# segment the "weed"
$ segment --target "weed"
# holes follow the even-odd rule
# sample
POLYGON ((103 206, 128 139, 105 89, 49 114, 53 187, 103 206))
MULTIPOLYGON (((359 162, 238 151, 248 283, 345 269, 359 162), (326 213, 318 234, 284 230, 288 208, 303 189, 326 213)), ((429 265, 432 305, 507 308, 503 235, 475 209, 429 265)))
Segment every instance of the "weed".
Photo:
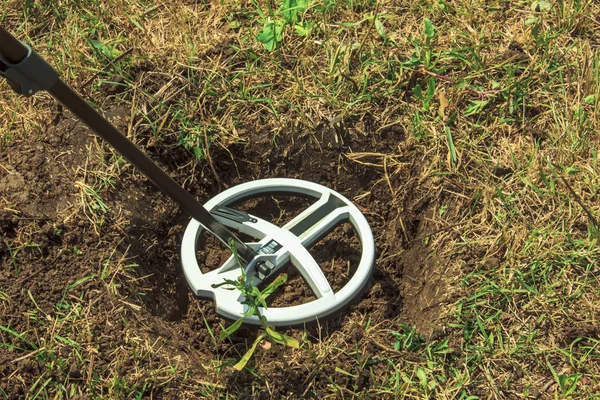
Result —
POLYGON ((222 283, 212 285, 213 288, 218 288, 226 285, 228 290, 239 290, 243 298, 242 304, 247 306, 244 316, 233 323, 220 334, 220 339, 223 340, 229 337, 241 327, 246 317, 256 315, 259 319, 264 332, 258 335, 252 345, 233 368, 239 371, 243 369, 251 358, 257 347, 264 338, 271 342, 299 349, 301 344, 295 339, 291 337, 277 332, 273 326, 270 326, 265 316, 261 314, 261 308, 267 309, 266 298, 274 292, 287 281, 287 274, 281 274, 276 278, 262 291, 253 285, 253 279, 248 279, 242 262, 239 257, 234 242, 230 239, 229 246, 240 268, 241 274, 238 280, 225 279, 222 283))
MULTIPOLYGON (((267 50, 272 51, 279 47, 283 39, 284 28, 287 26, 291 27, 298 36, 306 36, 310 35, 312 24, 310 21, 301 21, 301 14, 307 10, 309 0, 283 0, 280 9, 276 15, 271 11, 270 15, 265 20, 263 28, 259 33, 256 38, 267 50)), ((260 13, 264 18, 264 15, 261 11, 260 13)))

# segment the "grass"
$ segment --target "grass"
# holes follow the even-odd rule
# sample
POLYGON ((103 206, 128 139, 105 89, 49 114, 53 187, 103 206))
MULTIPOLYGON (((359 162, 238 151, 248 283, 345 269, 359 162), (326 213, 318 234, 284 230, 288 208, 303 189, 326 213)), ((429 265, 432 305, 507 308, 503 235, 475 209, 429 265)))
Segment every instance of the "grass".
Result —
MULTIPOLYGON (((270 358, 258 349, 246 386, 229 386, 232 372, 224 364, 245 351, 247 344, 232 344, 232 352, 199 361, 141 324, 128 294, 119 290, 119 280, 132 281, 126 257, 105 257, 108 267, 67 282, 51 314, 29 297, 28 327, 10 316, 0 318, 0 348, 9 349, 12 362, 5 368, 0 395, 8 398, 13 384, 24 386, 30 398, 70 397, 79 394, 110 398, 139 397, 160 393, 210 397, 283 396, 275 389, 284 384, 273 371, 286 371, 285 379, 301 379, 306 392, 287 395, 293 397, 364 398, 595 398, 600 390, 600 321, 598 163, 600 116, 599 6, 593 1, 377 1, 343 0, 288 1, 302 10, 292 17, 280 1, 163 2, 118 0, 25 2, 1 0, 0 22, 52 61, 68 82, 101 105, 118 103, 132 109, 133 118, 127 134, 144 147, 162 147, 174 141, 188 152, 190 162, 207 165, 214 149, 249 142, 256 135, 266 136, 276 145, 324 125, 346 125, 354 136, 367 136, 390 129, 405 134, 407 145, 398 137, 398 148, 386 154, 347 154, 348 158, 381 172, 397 200, 391 206, 402 210, 404 189, 397 179, 410 167, 430 197, 437 232, 415 240, 427 244, 432 257, 445 261, 450 299, 434 329, 403 319, 374 319, 355 311, 340 330, 314 339, 303 357, 287 349, 270 358), (93 332, 97 323, 109 322, 117 333, 93 332), (35 379, 27 375, 28 363, 34 361, 35 379)), ((43 93, 30 100, 15 97, 1 82, 0 147, 42 130, 52 120, 53 101, 43 93)), ((87 213, 91 230, 104 225, 103 193, 115 190, 111 185, 122 173, 122 160, 112 159, 108 164, 80 172, 81 212, 87 213)), ((19 256, 36 257, 34 233, 3 239, 11 255, 2 268, 19 268, 19 256)), ((8 293, 0 293, 0 310, 12 301, 8 293)), ((108 159, 93 148, 90 158, 108 159)), ((5 211, 14 205, 0 203, 5 211)))

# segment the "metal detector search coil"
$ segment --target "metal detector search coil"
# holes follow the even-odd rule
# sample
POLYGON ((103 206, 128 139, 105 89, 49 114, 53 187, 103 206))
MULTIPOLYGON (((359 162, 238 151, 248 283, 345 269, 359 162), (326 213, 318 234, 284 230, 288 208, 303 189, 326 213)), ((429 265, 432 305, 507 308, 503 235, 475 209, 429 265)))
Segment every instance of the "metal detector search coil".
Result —
MULTIPOLYGON (((297 306, 275 307, 259 310, 273 326, 297 325, 328 316, 342 308, 363 292, 374 268, 375 250, 373 235, 366 219, 356 206, 340 194, 319 184, 295 179, 275 178, 249 182, 230 188, 203 205, 209 211, 230 205, 237 201, 263 195, 280 194, 298 195, 315 199, 315 203, 282 227, 252 215, 247 218, 229 218, 222 213, 214 214, 220 222, 229 228, 235 229, 256 239, 256 243, 247 243, 257 254, 252 263, 245 268, 249 280, 254 278, 254 284, 258 286, 263 280, 254 267, 264 262, 272 266, 268 275, 274 274, 289 261, 295 266, 313 291, 317 299, 297 306), (335 293, 308 248, 326 236, 335 226, 346 221, 351 222, 361 242, 361 257, 356 272, 345 286, 335 293)), ((236 280, 241 273, 233 255, 221 267, 203 274, 196 258, 197 242, 204 228, 199 222, 192 219, 184 234, 181 251, 182 267, 188 283, 196 296, 215 300, 218 314, 229 319, 239 319, 247 309, 239 292, 228 290, 222 287, 212 288, 213 284, 222 283, 224 279, 236 280)), ((244 321, 256 325, 261 324, 257 316, 250 316, 244 321)))

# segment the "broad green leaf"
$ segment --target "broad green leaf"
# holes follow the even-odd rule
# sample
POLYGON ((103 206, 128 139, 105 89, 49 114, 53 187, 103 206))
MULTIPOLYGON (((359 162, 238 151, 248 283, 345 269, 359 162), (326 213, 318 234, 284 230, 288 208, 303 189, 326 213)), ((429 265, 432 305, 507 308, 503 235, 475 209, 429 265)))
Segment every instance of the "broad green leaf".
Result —
POLYGON ((458 111, 456 111, 452 114, 451 114, 446 123, 449 125, 453 123, 458 117, 458 111))
POLYGON ((425 18, 425 24, 424 22, 425 29, 425 33, 428 38, 431 39, 434 37, 435 31, 434 27, 431 21, 427 18, 425 18))
POLYGON ((574 391, 577 389, 577 385, 579 380, 582 376, 581 374, 571 374, 565 380, 564 385, 561 385, 561 389, 563 389, 563 394, 564 396, 568 396, 574 391))
POLYGON ((422 100, 424 99, 421 87, 418 83, 413 89, 412 91, 415 96, 422 100))
POLYGON ((383 24, 379 18, 376 18, 375 21, 375 27, 377 31, 381 38, 385 39, 386 37, 385 32, 385 28, 383 24))
POLYGON ((532 11, 541 12, 550 10, 552 8, 552 4, 548 1, 544 0, 540 0, 538 1, 534 1, 531 6, 532 11))
POLYGON ((236 320, 233 324, 228 327, 220 334, 220 338, 221 340, 225 339, 230 336, 236 331, 240 328, 243 322, 244 318, 239 318, 241 319, 236 320))
POLYGON ((100 41, 92 39, 91 38, 90 42, 94 48, 100 50, 105 47, 106 47, 104 43, 100 41))
POLYGON ((312 30, 313 24, 312 22, 308 21, 303 21, 305 22, 295 24, 294 27, 295 33, 299 36, 309 36, 312 30))
POLYGON ((427 381, 428 381, 426 372, 423 368, 419 367, 417 367, 417 369, 416 374, 420 381, 422 387, 426 388, 427 386, 427 381))
POLYGON ((261 293, 262 295, 265 299, 271 294, 279 287, 284 284, 287 280, 287 274, 283 273, 282 273, 265 288, 261 293))
POLYGON ((558 382, 560 387, 564 394, 564 392, 566 387, 567 377, 567 376, 563 374, 559 374, 561 375, 558 375, 558 382))
POLYGON ((283 39, 283 21, 277 20, 275 21, 270 21, 266 22, 263 28, 257 36, 257 40, 263 44, 268 51, 273 51, 283 39))
POLYGON ((435 92, 435 81, 434 79, 430 79, 428 87, 426 92, 427 94, 427 99, 430 100, 433 96, 435 92))
POLYGON ((202 161, 204 157, 204 154, 202 148, 198 146, 194 146, 193 149, 193 151, 198 161, 202 161))
POLYGON ((594 104, 596 98, 596 94, 593 94, 586 96, 584 99, 585 104, 591 105, 589 104, 594 104))
POLYGON ((308 4, 308 0, 284 0, 281 7, 281 13, 285 20, 289 25, 295 25, 298 20, 298 13, 306 11, 308 4))
POLYGON ((525 20, 524 24, 527 26, 535 24, 538 22, 537 18, 530 18, 526 20, 525 20))
POLYGON ((113 47, 109 46, 102 42, 97 40, 90 40, 92 46, 103 54, 109 59, 113 59, 117 57, 123 53, 117 49, 113 47))
POLYGON ((249 305, 248 310, 243 314, 246 316, 251 316, 255 315, 255 314, 257 310, 256 306, 253 305, 249 305))
POLYGON ((280 344, 286 345, 293 348, 299 349, 300 347, 300 343, 295 339, 289 336, 280 333, 275 331, 272 327, 268 326, 267 325, 266 331, 269 336, 276 342, 280 344))
POLYGON ((257 337, 253 344, 250 348, 244 355, 239 362, 234 365, 233 368, 238 371, 240 371, 245 367, 252 356, 257 346, 262 340, 266 335, 266 333, 263 333, 257 337))
POLYGON ((541 11, 546 11, 551 9, 552 5, 549 1, 541 0, 539 1, 538 2, 538 6, 540 10, 541 11))

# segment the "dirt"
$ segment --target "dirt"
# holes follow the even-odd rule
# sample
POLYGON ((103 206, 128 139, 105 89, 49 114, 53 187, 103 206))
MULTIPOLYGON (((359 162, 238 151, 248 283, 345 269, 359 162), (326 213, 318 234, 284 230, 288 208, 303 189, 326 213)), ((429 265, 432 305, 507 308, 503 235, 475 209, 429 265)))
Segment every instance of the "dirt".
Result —
MULTIPOLYGON (((34 308, 53 316, 67 286, 76 284, 67 294, 90 301, 91 318, 98 319, 93 336, 103 343, 95 362, 109 364, 108 354, 125 342, 121 329, 132 329, 165 339, 172 352, 187 357, 200 354, 207 360, 230 354, 231 346, 243 345, 256 335, 254 328, 242 328, 229 343, 214 344, 207 324, 218 334, 224 321, 215 314, 212 302, 192 297, 179 266, 179 246, 188 217, 127 163, 120 163, 120 176, 101 193, 107 212, 81 208, 82 184, 99 183, 93 173, 114 161, 114 154, 82 124, 66 113, 52 126, 10 144, 0 157, 0 286, 12 301, 1 303, 0 324, 24 332, 30 324, 27 313, 34 308), (125 257, 132 268, 115 273, 124 284, 120 291, 132 305, 128 326, 102 323, 115 307, 124 307, 118 296, 110 294, 99 280, 79 281, 87 276, 101 274, 106 261, 125 257)), ((247 144, 234 144, 226 150, 218 146, 211 147, 212 168, 207 162, 189 164, 193 156, 175 143, 177 138, 165 138, 159 147, 145 137, 135 138, 147 153, 202 202, 229 186, 260 178, 284 177, 305 179, 328 186, 354 201, 368 219, 374 234, 377 250, 376 268, 367 291, 347 310, 318 328, 308 328, 309 339, 331 335, 341 330, 360 339, 363 329, 351 320, 357 315, 368 315, 374 323, 398 318, 428 336, 440 329, 441 305, 449 299, 443 261, 420 239, 436 229, 428 220, 437 200, 418 179, 423 167, 413 161, 412 146, 401 131, 374 131, 365 136, 352 128, 357 124, 369 127, 365 121, 346 121, 342 127, 323 123, 315 132, 290 128, 288 136, 278 136, 274 147, 271 136, 259 131, 247 144), (402 166, 386 181, 383 169, 351 160, 346 155, 351 152, 401 153, 402 166)), ((341 225, 312 249, 335 291, 351 278, 359 258, 359 240, 350 225, 341 225)), ((357 381, 334 371, 336 363, 344 364, 344 357, 325 367, 306 358, 307 369, 285 371, 277 368, 279 349, 263 356, 272 363, 271 379, 280 379, 279 394, 302 393, 301 384, 314 373, 323 375, 323 385, 331 375, 355 385, 357 381)), ((245 202, 240 208, 282 225, 308 205, 307 200, 270 197, 245 202)), ((288 266, 289 282, 270 298, 270 306, 302 304, 315 298, 295 268, 288 266)), ((28 359, 15 364, 26 383, 17 385, 10 378, 17 352, 0 348, 0 385, 30 386, 43 367, 28 359)), ((221 264, 229 254, 211 238, 206 238, 198 257, 205 271, 221 264)), ((129 110, 116 108, 107 113, 120 129, 127 129, 129 110)), ((252 376, 239 373, 227 385, 242 388, 252 376)), ((4 334, 1 341, 19 345, 17 337, 4 334)), ((358 384, 368 385, 369 376, 360 376, 358 384)), ((15 396, 24 394, 16 388, 15 396)))

